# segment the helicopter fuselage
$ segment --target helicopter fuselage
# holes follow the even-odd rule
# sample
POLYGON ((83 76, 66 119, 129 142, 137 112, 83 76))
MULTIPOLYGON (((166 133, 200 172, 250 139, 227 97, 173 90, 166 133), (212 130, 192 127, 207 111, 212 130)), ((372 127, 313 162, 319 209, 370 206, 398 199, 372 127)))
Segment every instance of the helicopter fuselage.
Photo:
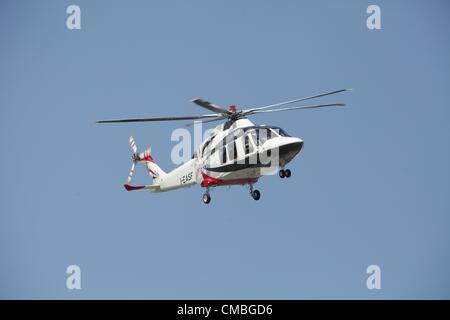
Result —
POLYGON ((290 162, 301 150, 303 146, 303 139, 289 136, 282 128, 271 126, 257 126, 247 119, 240 119, 230 124, 225 123, 215 128, 210 135, 200 146, 194 154, 191 160, 173 170, 160 179, 158 191, 167 191, 199 184, 203 187, 207 188, 226 185, 240 185, 256 183, 261 176, 272 174, 290 162))

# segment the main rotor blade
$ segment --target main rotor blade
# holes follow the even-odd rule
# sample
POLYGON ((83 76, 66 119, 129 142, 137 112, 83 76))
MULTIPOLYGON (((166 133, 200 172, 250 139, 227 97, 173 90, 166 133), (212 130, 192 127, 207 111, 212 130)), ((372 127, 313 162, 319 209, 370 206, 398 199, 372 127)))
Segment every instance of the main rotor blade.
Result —
MULTIPOLYGON (((221 116, 222 117, 218 117, 207 120, 200 120, 202 124, 207 123, 224 120, 225 118, 221 116)), ((185 124, 186 127, 190 127, 194 125, 195 123, 196 122, 192 123, 185 124)))
POLYGON ((346 105, 342 103, 334 103, 332 104, 328 104, 314 105, 306 106, 294 107, 284 108, 265 110, 256 110, 249 113, 247 114, 267 113, 271 112, 286 111, 292 110, 309 109, 318 108, 329 107, 333 107, 337 106, 338 107, 342 107, 346 105))
POLYGON ((222 108, 219 106, 202 99, 197 98, 192 100, 191 101, 191 102, 209 110, 216 113, 223 114, 230 114, 230 111, 227 110, 222 108))
POLYGON ((243 110, 244 113, 259 110, 269 109, 274 107, 278 107, 284 105, 295 103, 308 100, 326 96, 335 94, 347 91, 351 91, 351 89, 341 89, 334 91, 320 94, 306 97, 298 99, 282 102, 274 104, 261 107, 243 110))
POLYGON ((214 114, 210 114, 212 115, 189 116, 173 117, 168 117, 146 118, 137 118, 123 119, 101 120, 97 121, 97 123, 119 123, 140 122, 146 122, 167 121, 188 120, 208 119, 213 118, 215 118, 221 115, 214 114))

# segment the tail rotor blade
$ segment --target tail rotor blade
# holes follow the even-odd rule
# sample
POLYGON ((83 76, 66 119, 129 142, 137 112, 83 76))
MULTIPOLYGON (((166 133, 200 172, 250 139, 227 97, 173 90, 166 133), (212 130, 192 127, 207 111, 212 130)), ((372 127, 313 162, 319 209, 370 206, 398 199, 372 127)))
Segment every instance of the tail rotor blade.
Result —
POLYGON ((134 154, 138 153, 137 152, 137 147, 134 139, 133 136, 130 136, 129 141, 129 143, 131 147, 134 154))
POLYGON ((127 181, 127 183, 130 183, 132 179, 133 176, 136 163, 137 162, 133 161, 132 165, 127 181))

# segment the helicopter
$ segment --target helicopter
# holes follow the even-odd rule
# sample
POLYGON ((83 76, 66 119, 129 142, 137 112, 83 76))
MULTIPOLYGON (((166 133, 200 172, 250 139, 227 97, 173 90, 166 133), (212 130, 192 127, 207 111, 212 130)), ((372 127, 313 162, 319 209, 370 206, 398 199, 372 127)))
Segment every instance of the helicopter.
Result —
POLYGON ((268 125, 257 125, 248 119, 252 115, 264 113, 332 107, 344 107, 344 103, 319 104, 289 107, 279 107, 348 91, 352 89, 338 90, 264 106, 237 110, 235 105, 229 106, 228 110, 208 101, 199 98, 191 100, 191 102, 212 112, 204 115, 148 118, 139 118, 100 120, 96 123, 125 123, 190 120, 199 121, 206 123, 222 121, 199 146, 193 154, 191 159, 169 172, 163 171, 155 161, 149 148, 142 152, 138 152, 136 141, 132 136, 128 139, 132 152, 132 165, 127 181, 124 186, 127 191, 142 190, 148 190, 152 192, 164 192, 199 185, 205 189, 202 199, 205 204, 211 203, 211 189, 220 186, 242 185, 249 186, 251 197, 255 200, 260 200, 261 192, 253 187, 262 176, 270 175, 277 171, 280 178, 290 178, 292 174, 291 170, 285 167, 300 153, 305 143, 301 138, 291 136, 280 127, 268 125), (149 185, 131 185, 136 163, 142 163, 154 181, 149 185))

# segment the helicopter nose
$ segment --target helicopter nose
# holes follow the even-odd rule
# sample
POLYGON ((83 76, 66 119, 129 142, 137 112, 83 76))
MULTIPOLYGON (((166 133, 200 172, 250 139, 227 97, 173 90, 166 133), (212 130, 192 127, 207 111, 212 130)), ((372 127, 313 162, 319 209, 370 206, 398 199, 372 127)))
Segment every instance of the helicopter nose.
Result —
POLYGON ((285 138, 285 142, 280 146, 280 155, 292 154, 295 155, 300 152, 303 147, 304 143, 302 139, 290 137, 291 138, 285 138))
POLYGON ((283 138, 283 144, 280 145, 279 150, 280 159, 283 163, 287 163, 291 161, 301 150, 302 149, 304 144, 303 140, 299 138, 290 137, 288 138, 283 138))

